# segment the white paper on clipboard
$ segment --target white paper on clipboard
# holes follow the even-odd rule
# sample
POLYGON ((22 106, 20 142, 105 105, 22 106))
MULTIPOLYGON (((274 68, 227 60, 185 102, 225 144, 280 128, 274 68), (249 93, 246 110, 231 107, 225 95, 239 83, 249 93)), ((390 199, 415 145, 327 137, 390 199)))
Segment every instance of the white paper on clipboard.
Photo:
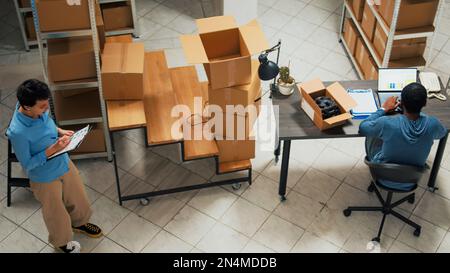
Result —
POLYGON ((90 125, 87 125, 87 126, 79 130, 72 135, 70 139, 70 143, 62 150, 54 154, 47 159, 49 159, 53 158, 64 153, 69 152, 77 148, 81 143, 90 130, 90 125))

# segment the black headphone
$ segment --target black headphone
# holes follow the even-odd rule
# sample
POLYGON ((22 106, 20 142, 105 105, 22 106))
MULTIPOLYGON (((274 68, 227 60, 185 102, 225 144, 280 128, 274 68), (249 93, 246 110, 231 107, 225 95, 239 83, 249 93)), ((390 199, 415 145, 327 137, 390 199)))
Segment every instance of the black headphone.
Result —
POLYGON ((338 106, 335 101, 328 97, 324 96, 320 96, 320 97, 315 98, 315 101, 321 110, 322 114, 322 118, 325 119, 341 114, 340 110, 338 106))

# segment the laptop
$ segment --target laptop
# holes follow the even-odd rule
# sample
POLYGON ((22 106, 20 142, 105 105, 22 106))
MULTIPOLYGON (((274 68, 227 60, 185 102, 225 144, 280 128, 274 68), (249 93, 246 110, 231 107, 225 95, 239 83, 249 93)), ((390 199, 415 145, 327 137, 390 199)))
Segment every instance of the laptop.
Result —
POLYGON ((410 83, 417 82, 417 77, 418 73, 417 68, 380 68, 378 71, 379 74, 378 79, 378 96, 379 106, 381 107, 386 100, 390 97, 394 96, 398 97, 398 101, 400 101, 401 93, 402 89, 410 83))

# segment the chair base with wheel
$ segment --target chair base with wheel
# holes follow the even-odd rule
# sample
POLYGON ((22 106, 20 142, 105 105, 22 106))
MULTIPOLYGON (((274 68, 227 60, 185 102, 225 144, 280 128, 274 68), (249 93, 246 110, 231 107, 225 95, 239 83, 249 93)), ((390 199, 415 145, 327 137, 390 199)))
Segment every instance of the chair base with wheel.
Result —
POLYGON ((381 212, 383 215, 377 236, 371 240, 380 243, 381 234, 387 215, 391 215, 399 219, 414 228, 414 236, 420 236, 421 230, 421 226, 402 215, 393 209, 407 201, 412 205, 415 201, 415 194, 413 191, 417 188, 417 184, 423 172, 423 168, 413 166, 385 163, 372 163, 366 159, 365 162, 369 167, 372 176, 375 182, 371 182, 368 188, 368 192, 374 192, 382 206, 349 207, 343 211, 344 216, 349 217, 353 211, 381 212), (401 181, 407 183, 411 183, 411 188, 405 189, 400 189, 388 187, 386 184, 378 182, 381 180, 394 181, 401 181), (393 193, 407 193, 411 193, 395 202, 392 202, 393 193), (380 193, 379 188, 383 190, 387 191, 387 196, 385 201, 380 193))

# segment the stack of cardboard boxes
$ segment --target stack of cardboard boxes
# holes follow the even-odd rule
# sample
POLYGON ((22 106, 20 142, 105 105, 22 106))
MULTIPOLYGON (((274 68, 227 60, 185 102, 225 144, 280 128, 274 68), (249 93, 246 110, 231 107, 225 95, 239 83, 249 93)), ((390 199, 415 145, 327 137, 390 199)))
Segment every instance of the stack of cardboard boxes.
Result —
MULTIPOLYGON (((381 1, 381 5, 374 5, 372 9, 366 0, 347 0, 351 7, 357 22, 353 22, 350 18, 346 19, 344 27, 344 38, 361 71, 366 79, 376 79, 378 66, 374 58, 381 64, 384 58, 388 37, 381 24, 385 25, 389 28, 392 22, 395 0, 381 1), (376 56, 372 56, 368 47, 362 38, 362 34, 370 44, 376 56), (378 21, 374 11, 380 15, 382 22, 378 21), (358 29, 355 24, 359 24, 363 33, 359 33, 358 29)), ((439 0, 402 0, 396 25, 396 31, 408 32, 410 33, 419 32, 419 28, 428 28, 432 29, 433 22, 437 11, 439 0)), ((422 59, 426 45, 426 38, 416 38, 412 39, 393 40, 391 55, 389 57, 389 61, 395 61, 396 66, 408 66, 421 65, 419 60, 422 59)))
POLYGON ((182 36, 181 41, 188 63, 195 64, 203 64, 209 81, 208 92, 209 105, 218 105, 222 110, 222 114, 215 118, 223 121, 223 126, 216 127, 214 132, 219 150, 219 159, 220 163, 252 159, 255 155, 255 141, 252 137, 252 128, 255 117, 246 112, 233 111, 235 106, 245 108, 251 105, 259 109, 261 90, 260 80, 258 74, 259 62, 251 59, 251 55, 261 52, 269 47, 262 30, 257 22, 253 21, 244 26, 238 27, 233 16, 219 16, 196 20, 199 34, 182 36))
MULTIPOLYGON (((47 66, 49 81, 55 84, 71 82, 83 82, 91 80, 97 80, 97 75, 95 57, 95 51, 92 36, 83 36, 53 39, 47 39, 47 66)), ((81 0, 79 5, 69 5, 66 1, 44 0, 35 0, 39 20, 40 32, 56 32, 91 29, 88 0, 81 0)), ((58 123, 68 121, 73 121, 81 119, 102 117, 98 88, 85 88, 74 90, 56 90, 54 93, 54 99, 55 113, 58 123)), ((87 153, 104 152, 106 149, 102 123, 94 123, 91 132, 79 147, 76 149, 75 153, 87 153)), ((68 129, 77 130, 85 126, 85 124, 62 126, 68 129)), ((99 31, 99 41, 105 40, 101 36, 101 28, 102 22, 100 19, 96 27, 99 31)), ((99 9, 97 5, 96 19, 99 19, 99 9)))

